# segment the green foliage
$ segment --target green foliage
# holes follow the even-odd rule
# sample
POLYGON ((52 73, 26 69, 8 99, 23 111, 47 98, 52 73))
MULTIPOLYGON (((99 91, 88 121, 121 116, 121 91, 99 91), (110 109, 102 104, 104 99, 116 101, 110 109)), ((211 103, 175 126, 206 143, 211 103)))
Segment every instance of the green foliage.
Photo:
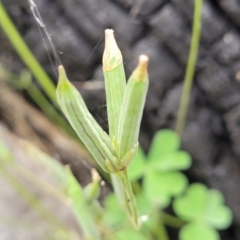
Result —
MULTIPOLYGON (((89 112, 81 96, 67 78, 63 67, 59 68, 59 82, 57 92, 57 99, 70 124, 103 170, 111 174, 115 195, 111 194, 105 198, 104 209, 99 203, 98 199, 100 192, 99 178, 95 179, 83 189, 72 174, 69 168, 65 169, 47 156, 42 157, 48 164, 49 168, 53 170, 53 174, 63 187, 62 191, 68 190, 68 197, 71 201, 73 210, 86 238, 90 239, 119 240, 137 239, 141 240, 152 239, 168 240, 168 236, 165 229, 165 225, 181 228, 179 234, 180 240, 220 240, 217 230, 225 229, 231 224, 232 214, 229 208, 225 206, 222 194, 216 190, 210 190, 202 184, 193 184, 189 186, 186 176, 180 171, 188 169, 191 164, 191 159, 188 153, 180 150, 180 138, 174 131, 166 130, 160 131, 155 135, 147 156, 138 145, 138 138, 140 123, 148 85, 148 78, 146 70, 148 60, 146 56, 140 56, 139 63, 126 85, 125 73, 123 67, 122 55, 116 44, 112 30, 106 30, 106 45, 103 58, 103 67, 105 82, 109 128, 109 136, 104 132, 89 112), (142 224, 139 232, 128 225, 128 219, 120 206, 124 206, 134 226, 139 227, 138 211, 142 224), (179 218, 166 214, 163 209, 171 204, 173 198, 173 210, 179 218), (129 179, 136 190, 136 207, 133 193, 129 179), (137 182, 142 179, 142 186, 137 182)), ((0 2, 0 20, 2 28, 23 60, 32 72, 53 103, 57 105, 53 85, 48 77, 29 50, 7 15, 0 2)), ((200 36, 202 0, 196 0, 194 15, 193 33, 184 86, 176 128, 179 134, 182 132, 186 116, 192 82, 194 74, 200 36)), ((0 141, 0 160, 6 160, 0 169, 5 176, 27 200, 35 209, 39 209, 51 220, 60 225, 56 220, 46 214, 46 211, 26 189, 3 171, 6 163, 12 163, 13 159, 11 154, 5 146, 0 141)), ((56 111, 51 113, 54 108, 45 109, 42 105, 48 105, 37 88, 32 87, 29 74, 22 74, 21 79, 28 79, 31 87, 27 86, 30 94, 44 111, 57 123, 70 132, 66 124, 56 111)), ((30 179, 35 179, 32 175, 19 167, 17 169, 30 179)), ((62 198, 61 194, 54 192, 55 196, 62 198)))
POLYGON ((178 134, 181 136, 184 126, 186 119, 189 102, 190 96, 196 65, 199 48, 202 20, 201 22, 202 16, 202 12, 203 0, 195 0, 194 9, 194 17, 192 27, 192 31, 191 44, 188 59, 187 66, 184 78, 184 82, 182 94, 181 96, 177 119, 175 128, 178 134))
POLYGON ((156 133, 153 139, 149 152, 146 156, 140 147, 136 153, 140 122, 148 84, 145 66, 147 62, 145 58, 140 59, 139 65, 133 73, 126 86, 123 84, 125 73, 118 74, 122 71, 122 57, 110 30, 106 30, 106 45, 104 59, 104 67, 106 82, 106 90, 110 132, 109 136, 104 132, 89 112, 81 96, 68 79, 62 66, 58 67, 60 75, 57 91, 57 98, 62 109, 71 125, 103 170, 111 174, 113 184, 116 195, 109 195, 105 200, 103 211, 97 201, 98 193, 98 182, 90 184, 84 191, 80 191, 76 180, 71 182, 72 188, 76 190, 74 194, 69 192, 77 218, 83 227, 86 236, 95 239, 113 239, 125 239, 129 237, 136 239, 146 239, 145 233, 147 232, 147 239, 155 238, 164 240, 168 240, 165 224, 178 225, 183 226, 180 231, 180 240, 201 239, 218 240, 219 236, 215 229, 221 229, 228 226, 231 222, 231 213, 229 209, 218 203, 224 203, 218 191, 208 190, 202 184, 200 190, 193 185, 188 188, 188 181, 185 175, 180 171, 188 169, 191 164, 191 157, 187 152, 180 150, 180 138, 176 132, 169 130, 163 130, 156 133), (134 226, 139 228, 139 221, 137 215, 137 210, 142 215, 141 219, 142 225, 139 233, 130 227, 126 227, 127 219, 120 206, 124 206, 134 226), (173 216, 161 219, 163 209, 170 205, 174 197, 174 209, 180 219, 173 216), (139 187, 136 197, 137 209, 129 180, 135 184, 142 178, 142 187, 139 187), (117 84, 124 94, 115 94, 117 84), (104 232, 100 235, 99 226, 104 226, 104 232), (110 77, 116 80, 112 86, 110 77), (184 191, 188 192, 186 196, 180 196, 184 191), (205 210, 206 204, 212 211, 205 210), (90 214, 97 213, 95 218, 90 214), (111 50, 117 55, 112 56, 111 50), (144 223, 143 218, 149 219, 144 223), (108 44, 112 45, 109 51, 108 44))
POLYGON ((158 205, 163 208, 169 205, 172 197, 177 195, 183 192, 187 185, 188 181, 184 174, 180 173, 179 170, 184 170, 190 167, 191 159, 188 153, 179 150, 180 142, 178 135, 174 132, 170 130, 162 130, 155 135, 152 143, 147 158, 140 148, 133 162, 129 167, 129 176, 132 181, 138 180, 141 177, 143 177, 143 190, 146 197, 152 205, 158 205))
POLYGON ((125 75, 123 67, 122 56, 114 38, 113 30, 107 29, 105 32, 106 42, 103 60, 103 65, 106 88, 108 117, 110 132, 110 136, 106 134, 93 117, 87 108, 85 103, 78 91, 67 78, 63 65, 59 67, 59 81, 56 93, 58 102, 63 112, 71 125, 81 140, 99 165, 104 171, 113 175, 114 190, 118 193, 119 201, 125 208, 133 224, 137 229, 139 226, 137 212, 134 198, 126 169, 133 158, 137 149, 140 124, 148 86, 148 76, 147 71, 148 57, 143 55, 139 57, 139 64, 130 77, 126 86, 125 75), (119 88, 121 93, 119 95, 119 88))
POLYGON ((126 228, 116 233, 116 238, 114 239, 119 240, 133 239, 142 240, 148 240, 149 238, 142 233, 140 232, 138 232, 133 229, 129 228, 126 228))
POLYGON ((223 196, 219 191, 215 190, 208 190, 205 185, 197 183, 190 185, 185 195, 175 199, 173 206, 175 211, 178 216, 187 221, 190 221, 187 225, 182 228, 180 235, 180 240, 190 240, 207 239, 211 240, 220 239, 217 233, 214 229, 225 229, 231 224, 232 220, 232 214, 229 208, 224 205, 224 200, 223 196))
POLYGON ((107 196, 104 202, 104 212, 102 220, 105 225, 110 228, 116 228, 122 226, 126 223, 126 216, 119 205, 116 196, 113 194, 111 194, 107 196))

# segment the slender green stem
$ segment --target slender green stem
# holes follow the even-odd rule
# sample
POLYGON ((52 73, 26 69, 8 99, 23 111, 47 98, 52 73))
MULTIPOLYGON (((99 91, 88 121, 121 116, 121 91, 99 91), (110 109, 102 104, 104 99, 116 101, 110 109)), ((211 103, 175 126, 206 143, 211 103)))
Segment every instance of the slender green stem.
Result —
POLYGON ((169 240, 168 234, 165 227, 164 222, 159 217, 159 213, 158 209, 154 209, 149 220, 149 222, 148 227, 155 238, 161 240, 169 240))
POLYGON ((180 228, 186 224, 186 222, 180 219, 165 212, 161 212, 160 217, 165 224, 171 227, 178 228, 180 228))
POLYGON ((183 91, 181 96, 180 105, 178 112, 177 120, 176 125, 176 130, 180 136, 181 136, 185 123, 189 103, 190 93, 192 87, 193 79, 195 71, 197 57, 198 53, 200 37, 201 29, 202 4, 203 0, 195 0, 194 14, 193 27, 193 32, 191 40, 191 44, 190 51, 188 59, 187 67, 185 75, 184 82, 183 91))
POLYGON ((168 234, 165 227, 163 222, 159 221, 158 220, 157 226, 154 228, 157 229, 157 233, 158 239, 165 240, 169 240, 168 234))
POLYGON ((132 222, 135 228, 138 229, 139 227, 138 216, 137 212, 137 208, 134 195, 132 189, 131 184, 128 177, 127 170, 128 169, 124 169, 124 170, 117 173, 117 175, 121 181, 124 189, 126 209, 128 210, 128 212, 130 219, 132 222))
POLYGON ((31 71, 47 95, 56 106, 58 106, 55 93, 55 87, 53 83, 49 77, 38 62, 18 32, 13 23, 9 17, 6 11, 1 2, 0 3, 0 25, 15 49, 23 61, 26 65, 31 71))
POLYGON ((125 196, 124 191, 121 180, 120 180, 118 176, 115 175, 117 174, 110 174, 112 186, 113 186, 114 192, 116 196, 122 207, 125 207, 125 196))

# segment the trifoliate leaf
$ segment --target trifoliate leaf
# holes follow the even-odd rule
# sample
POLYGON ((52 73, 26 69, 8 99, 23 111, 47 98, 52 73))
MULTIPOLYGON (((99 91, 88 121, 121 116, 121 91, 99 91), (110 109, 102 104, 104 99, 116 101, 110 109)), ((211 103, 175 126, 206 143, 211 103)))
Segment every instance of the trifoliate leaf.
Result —
POLYGON ((183 174, 178 172, 160 173, 153 171, 154 172, 149 172, 145 177, 143 183, 143 189, 146 196, 149 201, 154 205, 158 205, 163 208, 169 205, 170 201, 172 197, 179 194, 183 192, 186 187, 188 182, 186 178, 183 174))
POLYGON ((149 159, 159 158, 160 156, 160 155, 175 151, 180 148, 180 141, 179 137, 176 132, 169 130, 162 130, 158 132, 157 132, 154 137, 152 142, 148 156, 149 159))
POLYGON ((190 155, 186 152, 182 151, 174 151, 176 152, 172 152, 161 155, 157 158, 151 158, 150 161, 150 165, 155 169, 161 171, 167 171, 180 170, 184 170, 189 168, 191 164, 191 159, 190 155))
POLYGON ((189 221, 201 217, 204 212, 205 204, 206 200, 207 188, 202 184, 192 184, 188 189, 188 190, 185 196, 176 199, 174 202, 173 206, 176 213, 179 216, 183 219, 189 221))
POLYGON ((232 215, 231 210, 227 207, 223 205, 224 203, 224 198, 220 191, 216 190, 209 190, 208 193, 207 200, 208 198, 205 214, 205 219, 213 226, 218 229, 224 229, 228 227, 231 224, 232 220, 232 215))
POLYGON ((200 221, 206 225, 214 227, 218 229, 224 229, 228 227, 231 223, 232 219, 232 214, 229 208, 225 206, 222 194, 216 190, 210 190, 203 184, 196 183, 191 185, 186 193, 186 195, 174 200, 173 206, 175 213, 180 217, 185 220, 190 221, 200 221))
POLYGON ((128 174, 130 181, 135 181, 142 177, 144 173, 145 161, 145 155, 141 147, 138 147, 138 149, 134 158, 128 168, 128 174))
POLYGON ((216 231, 212 228, 206 225, 202 224, 195 223, 191 223, 186 225, 181 229, 179 236, 180 238, 180 240, 220 240, 220 237, 217 231, 216 231))

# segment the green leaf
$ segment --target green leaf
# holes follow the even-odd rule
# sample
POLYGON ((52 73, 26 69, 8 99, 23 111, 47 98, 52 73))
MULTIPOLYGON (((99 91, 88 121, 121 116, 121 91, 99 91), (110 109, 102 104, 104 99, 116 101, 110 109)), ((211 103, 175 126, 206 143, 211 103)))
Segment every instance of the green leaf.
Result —
POLYGON ((181 173, 178 172, 162 173, 161 174, 153 171, 154 172, 148 172, 144 179, 143 186, 144 192, 148 200, 154 205, 158 205, 163 208, 169 205, 170 201, 172 197, 179 194, 183 192, 186 187, 188 182, 186 177, 181 173))
POLYGON ((190 167, 191 163, 191 159, 190 155, 186 152, 182 151, 175 151, 177 152, 172 152, 161 155, 157 158, 152 158, 150 159, 150 163, 151 167, 157 170, 164 171, 183 170, 187 169, 190 167))
POLYGON ((203 224, 191 223, 186 225, 181 229, 180 234, 180 240, 220 240, 220 237, 217 231, 208 226, 203 224))
POLYGON ((144 195, 143 192, 140 193, 136 195, 136 200, 138 212, 140 216, 145 215, 149 215, 153 206, 151 204, 147 199, 145 195, 144 195))
POLYGON ((142 177, 144 172, 144 168, 146 164, 145 163, 145 155, 141 147, 138 147, 138 149, 135 156, 134 157, 131 163, 128 168, 128 173, 130 181, 135 181, 142 177))
POLYGON ((176 132, 175 132, 171 130, 160 130, 162 131, 158 131, 154 136, 153 140, 151 144, 150 150, 148 156, 149 159, 153 159, 157 158, 157 160, 160 156, 161 155, 175 151, 179 149, 180 145, 180 141, 179 137, 176 132))
POLYGON ((210 190, 208 191, 207 200, 207 204, 205 212, 205 217, 206 221, 210 223, 213 226, 218 229, 224 229, 230 226, 230 225, 232 221, 232 215, 231 210, 227 207, 223 205, 224 203, 224 198, 220 191, 216 190, 210 190))
POLYGON ((186 195, 175 200, 173 206, 176 213, 179 216, 183 219, 188 221, 201 217, 204 211, 206 199, 206 195, 207 189, 203 184, 192 184, 188 189, 186 195))
POLYGON ((127 220, 126 216, 122 210, 121 206, 120 206, 118 201, 115 195, 113 194, 111 194, 107 196, 104 203, 104 212, 103 216, 102 221, 106 226, 111 227, 119 227, 123 225, 126 221, 127 220))
POLYGON ((68 181, 68 193, 71 200, 75 215, 83 231, 86 238, 95 240, 100 239, 100 235, 93 219, 88 205, 82 188, 72 173, 69 167, 66 170, 68 181))
POLYGON ((131 228, 127 228, 117 232, 116 237, 115 239, 120 240, 128 240, 132 239, 139 240, 149 240, 149 238, 147 237, 142 233, 131 228))
POLYGON ((224 202, 222 194, 216 190, 208 190, 205 185, 197 183, 191 185, 185 195, 179 198, 174 200, 173 206, 174 210, 178 216, 185 220, 190 221, 201 221, 207 225, 212 226, 218 229, 224 229, 228 227, 231 223, 232 219, 232 214, 229 208, 223 205, 224 202))

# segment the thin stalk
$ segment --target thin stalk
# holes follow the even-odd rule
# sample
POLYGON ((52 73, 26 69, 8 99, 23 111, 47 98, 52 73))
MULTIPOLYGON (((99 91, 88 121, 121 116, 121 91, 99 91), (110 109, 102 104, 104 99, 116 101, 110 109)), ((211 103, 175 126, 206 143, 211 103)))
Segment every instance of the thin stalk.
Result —
POLYGON ((13 23, 9 17, 6 11, 1 2, 0 3, 0 24, 3 30, 17 52, 23 61, 26 65, 31 71, 34 76, 38 81, 41 86, 46 93, 50 100, 57 106, 58 106, 55 93, 55 87, 53 83, 49 77, 38 62, 18 32, 13 23))
POLYGON ((165 227, 164 222, 159 217, 158 210, 156 209, 152 212, 151 217, 149 223, 148 222, 148 227, 155 238, 161 240, 169 240, 168 234, 165 227))
POLYGON ((157 237, 158 237, 157 239, 165 240, 169 240, 168 234, 165 227, 163 222, 159 221, 155 227, 156 231, 155 232, 157 237))
POLYGON ((124 190, 125 201, 124 201, 126 206, 125 206, 128 212, 129 217, 135 228, 138 229, 139 227, 138 216, 137 212, 137 208, 134 195, 132 189, 131 184, 128 177, 127 170, 128 169, 124 169, 124 170, 117 173, 117 175, 122 183, 124 190))
POLYGON ((193 79, 195 71, 196 66, 196 62, 198 54, 200 38, 201 28, 201 26, 202 4, 203 0, 195 0, 194 14, 193 27, 193 32, 191 40, 191 45, 188 60, 187 67, 184 79, 184 82, 183 89, 180 102, 180 106, 178 112, 177 120, 175 128, 179 135, 181 136, 185 123, 189 102, 190 96, 190 92, 192 87, 193 79))
POLYGON ((165 212, 161 212, 160 216, 163 222, 167 225, 171 227, 178 228, 184 227, 183 226, 187 223, 181 219, 180 219, 165 212))

